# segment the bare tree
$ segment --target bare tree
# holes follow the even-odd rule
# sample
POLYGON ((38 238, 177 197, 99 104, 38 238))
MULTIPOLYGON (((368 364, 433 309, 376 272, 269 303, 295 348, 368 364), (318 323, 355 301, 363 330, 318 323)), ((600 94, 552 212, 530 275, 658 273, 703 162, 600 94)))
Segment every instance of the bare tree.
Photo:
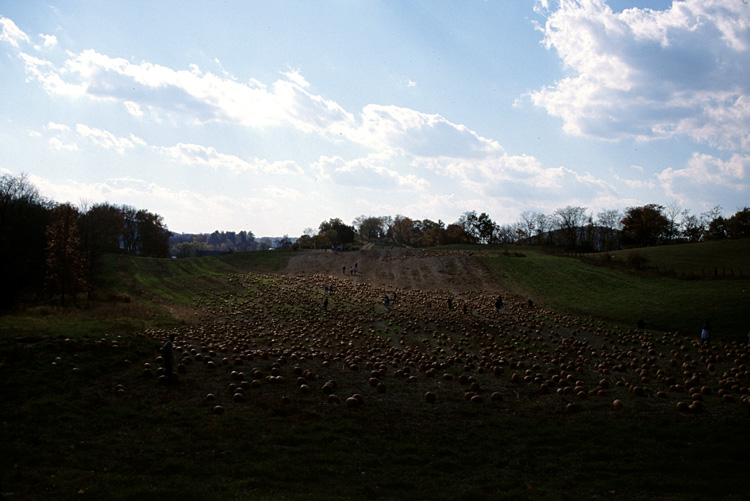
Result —
POLYGON ((569 250, 573 250, 577 249, 579 240, 579 234, 583 225, 586 220, 586 214, 587 208, 576 206, 566 206, 565 208, 557 209, 553 214, 556 227, 565 235, 569 250))
POLYGON ((520 217, 519 225, 523 230, 523 232, 530 245, 531 240, 537 227, 538 219, 536 213, 531 211, 526 211, 522 213, 521 212, 520 217))
POLYGON ((535 222, 537 241, 537 245, 542 245, 544 236, 550 229, 552 225, 552 221, 550 217, 542 213, 535 213, 535 222))
POLYGON ((685 209, 682 213, 681 228, 681 232, 684 237, 688 239, 689 242, 697 242, 701 240, 706 228, 706 224, 703 217, 691 214, 689 209, 685 209))
POLYGON ((495 230, 495 240, 500 243, 507 244, 513 244, 517 242, 519 237, 519 233, 520 227, 518 223, 513 224, 501 225, 496 225, 495 230))
POLYGON ((664 208, 663 213, 667 220, 668 224, 665 233, 665 238, 669 243, 679 235, 679 224, 677 220, 682 212, 682 210, 676 200, 671 200, 664 208))
POLYGON ((622 227, 621 221, 623 217, 619 210, 605 210, 597 214, 597 223, 600 227, 602 232, 602 250, 612 250, 618 247, 618 240, 617 236, 622 227))

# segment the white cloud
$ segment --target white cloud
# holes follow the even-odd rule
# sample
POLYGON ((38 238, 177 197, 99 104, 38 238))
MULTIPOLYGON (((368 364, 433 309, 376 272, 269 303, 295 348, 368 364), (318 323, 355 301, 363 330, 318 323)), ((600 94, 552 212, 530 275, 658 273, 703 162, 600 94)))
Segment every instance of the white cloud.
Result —
POLYGON ((119 137, 109 131, 80 124, 75 125, 75 133, 72 133, 71 128, 67 125, 50 121, 44 128, 56 135, 49 140, 49 143, 54 149, 71 151, 78 150, 78 146, 75 142, 71 142, 71 138, 82 138, 87 140, 97 146, 106 150, 113 150, 122 155, 127 151, 133 149, 137 146, 148 146, 145 140, 131 133, 128 137, 119 137))
POLYGON ((460 194, 464 199, 471 197, 483 204, 491 203, 497 206, 497 211, 503 211, 502 205, 524 207, 528 209, 530 205, 537 204, 533 209, 539 209, 542 205, 553 211, 562 203, 574 203, 580 205, 588 205, 588 201, 616 197, 617 189, 613 185, 589 173, 579 173, 563 166, 551 168, 544 168, 536 157, 525 155, 515 156, 504 153, 476 160, 468 159, 424 159, 419 162, 423 167, 451 177, 455 179, 454 187, 462 186, 468 192, 460 194))
POLYGON ((234 227, 232 219, 235 213, 242 211, 246 213, 254 207, 265 209, 278 208, 272 203, 250 199, 235 200, 224 196, 208 196, 187 190, 173 191, 158 184, 130 177, 111 178, 98 183, 84 183, 72 180, 54 182, 40 176, 30 175, 29 180, 39 189, 42 194, 54 200, 75 203, 84 199, 92 203, 106 202, 116 205, 129 205, 154 212, 162 216, 170 228, 178 227, 192 231, 213 227, 227 229, 234 227))
POLYGON ((27 76, 39 81, 47 93, 62 95, 75 98, 83 95, 86 91, 86 86, 82 84, 69 83, 64 80, 59 71, 54 66, 52 62, 21 52, 19 56, 24 62, 27 76))
POLYGON ((75 143, 64 143, 57 137, 53 137, 48 140, 48 144, 49 144, 51 148, 57 151, 78 151, 78 145, 75 143))
POLYGON ((275 186, 270 186, 263 189, 263 193, 267 195, 277 202, 283 201, 284 202, 292 202, 301 200, 304 198, 302 193, 295 189, 275 186))
POLYGON ((286 72, 279 72, 283 75, 291 82, 300 87, 304 88, 309 87, 309 83, 300 73, 299 68, 294 70, 290 70, 286 72))
MULTIPOLYGON (((130 139, 116 136, 110 132, 100 129, 91 127, 81 124, 76 124, 76 132, 82 137, 88 139, 98 146, 105 149, 112 149, 120 154, 124 154, 126 150, 134 148, 135 146, 134 142, 130 139)), ((139 138, 135 138, 139 143, 144 144, 139 138)))
POLYGON ((424 113, 407 108, 395 106, 371 105, 366 106, 362 113, 362 125, 355 130, 350 131, 350 139, 376 150, 385 151, 393 150, 404 154, 422 157, 478 158, 501 151, 501 147, 497 142, 480 136, 463 125, 452 123, 440 115, 424 113))
POLYGON ((39 35, 43 40, 43 46, 46 47, 53 47, 57 45, 58 41, 56 37, 57 36, 51 35, 39 34, 39 35))
POLYGON ((333 157, 321 156, 319 160, 311 165, 311 169, 319 176, 332 182, 337 185, 377 190, 386 190, 401 189, 411 191, 419 191, 427 189, 429 185, 429 181, 411 173, 401 173, 385 165, 393 165, 394 159, 385 154, 374 154, 366 157, 347 160, 337 156, 333 157))
POLYGON ((49 130, 66 131, 70 131, 70 127, 64 124, 61 124, 50 121, 45 127, 49 130))
POLYGON ((129 136, 129 139, 133 144, 141 146, 148 146, 145 140, 139 137, 138 137, 131 133, 129 136))
POLYGON ((140 117, 144 114, 139 104, 135 102, 131 101, 124 101, 123 104, 126 109, 128 113, 136 117, 140 117))
POLYGON ((277 80, 269 89, 253 80, 247 85, 209 73, 201 73, 194 64, 188 70, 176 70, 147 62, 134 63, 122 58, 113 58, 92 50, 86 50, 78 54, 70 54, 63 67, 57 67, 51 62, 21 53, 28 75, 38 80, 49 93, 76 96, 85 95, 92 99, 121 102, 131 114, 138 116, 147 111, 151 113, 182 116, 195 123, 218 122, 232 123, 250 127, 261 127, 290 125, 304 132, 313 132, 326 136, 337 137, 355 125, 353 117, 333 101, 311 94, 304 89, 308 84, 297 71, 286 72, 287 80, 277 80))
POLYGON ((565 130, 572 134, 609 139, 633 138, 642 139, 666 138, 679 134, 725 149, 750 149, 750 105, 748 96, 750 89, 750 20, 747 5, 740 1, 712 0, 674 1, 669 9, 663 11, 633 8, 615 14, 603 0, 566 0, 559 3, 557 10, 549 13, 543 31, 547 48, 556 50, 570 75, 529 95, 534 104, 563 119, 565 130))
POLYGON ((657 177, 668 197, 678 199, 682 204, 693 203, 697 200, 707 201, 708 205, 724 205, 731 201, 725 199, 721 201, 719 193, 735 193, 740 198, 746 199, 750 189, 750 155, 733 154, 729 160, 723 160, 710 155, 694 153, 686 167, 679 169, 668 168, 661 172, 657 177))
MULTIPOLYGON (((284 206, 273 200, 254 198, 233 198, 222 195, 206 195, 190 190, 174 190, 145 180, 123 177, 108 180, 104 183, 82 187, 81 191, 91 193, 86 199, 94 201, 105 200, 111 203, 132 205, 139 208, 144 208, 162 216, 170 229, 174 231, 197 232, 207 231, 206 227, 225 230, 239 230, 236 214, 261 214, 276 213, 284 206)), ((248 229, 259 235, 269 232, 270 228, 256 226, 248 220, 244 229, 248 229)), ((267 224, 274 225, 270 218, 267 224)))
POLYGON ((193 144, 180 143, 174 146, 158 148, 161 152, 169 156, 172 160, 184 165, 196 165, 210 167, 216 170, 225 169, 234 172, 250 171, 277 174, 286 174, 302 171, 293 161, 270 162, 264 159, 255 159, 248 161, 236 156, 219 152, 215 148, 193 144))
POLYGON ((653 190, 656 186, 656 182, 651 179, 627 179, 616 176, 616 179, 620 182, 624 184, 629 188, 633 190, 653 190))
POLYGON ((29 37, 10 19, 0 16, 0 41, 4 41, 9 43, 15 47, 19 47, 19 42, 30 42, 29 37))
POLYGON ((44 40, 44 41, 43 45, 46 47, 53 46, 57 45, 58 41, 55 35, 48 35, 40 34, 40 35, 44 40))
POLYGON ((360 123, 335 101, 309 93, 309 84, 296 69, 282 73, 286 78, 267 86, 255 80, 245 84, 209 73, 201 73, 197 66, 191 64, 190 71, 179 71, 147 62, 137 64, 121 58, 112 58, 92 50, 86 50, 78 54, 70 54, 63 67, 57 69, 52 62, 22 54, 29 76, 40 81, 48 93, 120 102, 131 115, 140 117, 147 113, 159 115, 182 115, 192 123, 222 122, 257 128, 290 126, 305 133, 315 133, 335 140, 346 139, 375 150, 395 150, 419 156, 477 157, 502 149, 496 142, 480 136, 463 125, 453 123, 443 117, 396 106, 367 105, 363 110, 360 123))

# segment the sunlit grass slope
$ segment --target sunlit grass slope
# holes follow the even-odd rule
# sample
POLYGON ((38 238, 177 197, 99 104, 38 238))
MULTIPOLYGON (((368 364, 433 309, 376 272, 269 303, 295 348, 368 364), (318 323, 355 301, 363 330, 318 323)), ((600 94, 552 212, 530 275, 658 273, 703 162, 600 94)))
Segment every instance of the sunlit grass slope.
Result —
MULTIPOLYGON (((686 334, 698 334, 704 321, 710 318, 716 335, 738 340, 744 339, 750 326, 748 311, 750 284, 747 279, 703 280, 683 280, 651 274, 634 274, 621 269, 590 264, 577 259, 526 251, 524 257, 499 256, 486 258, 486 262, 507 284, 520 293, 526 294, 549 307, 578 315, 590 316, 633 327, 642 318, 650 328, 686 334)), ((678 246, 681 248, 647 249, 642 252, 655 262, 673 260, 695 269, 720 261, 716 256, 727 256, 720 262, 731 263, 737 270, 744 263, 750 271, 749 259, 733 246, 730 253, 710 252, 722 246, 678 246)))
MULTIPOLYGON (((727 277, 738 277, 750 278, 750 239, 740 239, 738 240, 725 240, 688 244, 667 245, 618 251, 609 254, 622 261, 627 261, 629 256, 637 254, 647 259, 646 266, 656 267, 659 271, 668 272, 672 271, 677 275, 693 275, 698 278, 727 277)), ((592 255, 595 259, 598 255, 592 255)))
POLYGON ((259 251, 257 252, 233 253, 222 256, 185 259, 159 259, 128 256, 109 256, 107 264, 108 271, 104 281, 107 286, 135 296, 143 296, 165 300, 188 305, 193 302, 197 293, 225 285, 227 276, 234 273, 247 272, 276 272, 283 268, 293 253, 281 251, 259 251))

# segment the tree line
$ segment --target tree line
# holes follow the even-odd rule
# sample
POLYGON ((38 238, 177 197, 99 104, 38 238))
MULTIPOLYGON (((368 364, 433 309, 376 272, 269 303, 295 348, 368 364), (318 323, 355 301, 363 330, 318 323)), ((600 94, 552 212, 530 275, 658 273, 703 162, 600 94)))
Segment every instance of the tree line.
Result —
POLYGON ((212 233, 201 233, 195 234, 189 233, 171 234, 169 250, 170 256, 178 258, 191 258, 218 255, 234 252, 261 251, 272 249, 290 249, 294 243, 287 234, 282 237, 262 237, 257 240, 252 231, 216 231, 212 233))
POLYGON ((126 205, 117 206, 105 202, 77 208, 68 203, 61 204, 42 197, 36 187, 23 174, 19 176, 0 175, 0 290, 0 307, 7 308, 19 300, 30 300, 45 296, 59 297, 63 305, 68 297, 75 301, 78 293, 90 291, 99 278, 102 256, 107 253, 121 253, 153 257, 169 257, 169 232, 160 215, 126 205))
POLYGON ((267 242, 257 241, 252 231, 217 231, 210 233, 188 234, 190 233, 173 234, 170 238, 170 255, 180 258, 190 258, 230 252, 239 252, 261 250, 266 249, 267 242))
POLYGON ((593 252, 685 242, 694 242, 732 238, 745 238, 750 236, 750 208, 746 207, 729 217, 723 217, 719 206, 700 214, 693 214, 689 209, 681 209, 675 202, 664 206, 657 204, 629 207, 625 211, 605 210, 592 215, 586 207, 568 206, 556 210, 550 214, 528 211, 521 214, 518 222, 502 225, 494 222, 487 213, 465 212, 453 223, 447 225, 442 221, 412 219, 406 216, 358 216, 349 226, 337 217, 321 222, 317 231, 308 227, 295 243, 296 248, 328 248, 353 244, 357 233, 366 240, 394 246, 431 247, 454 244, 519 244, 536 245, 571 252, 593 252))
POLYGON ((256 239, 251 231, 172 235, 158 214, 126 205, 117 206, 105 202, 79 208, 45 199, 25 175, 15 176, 1 175, 0 183, 0 308, 8 307, 20 299, 56 295, 64 302, 66 297, 75 299, 79 292, 90 291, 97 281, 103 254, 122 253, 153 257, 193 257, 215 253, 283 248, 345 248, 353 243, 357 234, 369 241, 389 245, 416 247, 431 247, 454 244, 529 244, 576 252, 594 252, 678 242, 693 242, 750 236, 750 208, 746 207, 729 217, 723 217, 721 206, 697 215, 672 203, 665 206, 652 204, 627 208, 624 212, 609 209, 592 215, 586 207, 566 206, 548 214, 530 211, 522 213, 516 223, 502 225, 493 221, 487 213, 465 212, 453 223, 413 219, 403 215, 389 216, 358 216, 350 226, 337 217, 324 221, 315 230, 308 227, 296 241, 288 237, 256 239))

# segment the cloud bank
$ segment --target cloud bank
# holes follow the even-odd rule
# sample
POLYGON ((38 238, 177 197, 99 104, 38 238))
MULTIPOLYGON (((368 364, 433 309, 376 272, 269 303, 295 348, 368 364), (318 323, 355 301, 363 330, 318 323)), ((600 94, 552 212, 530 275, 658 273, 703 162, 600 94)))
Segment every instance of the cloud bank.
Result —
POLYGON ((697 142, 729 150, 750 151, 750 7, 741 1, 709 0, 674 1, 670 8, 662 11, 632 8, 616 13, 602 0, 561 0, 555 10, 550 10, 548 2, 538 3, 537 8, 547 15, 546 23, 539 27, 544 36, 544 45, 558 54, 569 76, 528 94, 533 103, 562 120, 567 133, 611 140, 627 138, 662 139, 685 134, 697 142))
POLYGON ((59 100, 114 104, 127 119, 160 124, 176 131, 183 123, 196 127, 226 127, 238 136, 261 137, 269 131, 281 131, 301 144, 308 140, 324 147, 309 153, 305 162, 296 157, 262 158, 188 138, 162 143, 158 138, 111 131, 75 120, 68 124, 52 122, 28 135, 46 140, 47 147, 61 155, 82 155, 93 148, 120 157, 135 153, 146 156, 156 166, 160 162, 230 174, 236 179, 252 180, 258 196, 242 198, 201 195, 195 190, 175 191, 153 182, 119 175, 99 184, 48 183, 50 190, 63 194, 77 190, 97 196, 157 200, 164 213, 185 220, 213 217, 230 219, 230 213, 264 209, 281 211, 285 203, 326 202, 354 189, 358 206, 395 211, 417 210, 429 218, 440 212, 474 210, 516 214, 529 209, 548 211, 570 204, 605 210, 627 199, 623 189, 666 196, 686 202, 708 190, 748 191, 750 133, 750 10, 743 2, 676 0, 667 10, 631 9, 615 12, 602 0, 562 0, 558 2, 537 1, 536 10, 545 19, 538 27, 545 47, 559 56, 565 77, 526 94, 525 99, 561 120, 567 134, 611 142, 689 139, 697 146, 730 152, 726 155, 696 152, 682 163, 651 175, 644 172, 635 180, 616 175, 609 178, 570 166, 546 166, 531 153, 508 153, 500 142, 441 115, 390 104, 367 104, 357 111, 347 110, 334 99, 316 92, 299 69, 284 69, 276 80, 266 84, 254 78, 239 82, 216 60, 219 72, 203 71, 196 63, 182 69, 104 54, 92 48, 74 53, 63 49, 55 36, 39 34, 36 42, 9 19, 0 16, 0 38, 22 62, 27 81, 59 100), (190 211, 190 203, 202 204, 208 210, 190 211))

